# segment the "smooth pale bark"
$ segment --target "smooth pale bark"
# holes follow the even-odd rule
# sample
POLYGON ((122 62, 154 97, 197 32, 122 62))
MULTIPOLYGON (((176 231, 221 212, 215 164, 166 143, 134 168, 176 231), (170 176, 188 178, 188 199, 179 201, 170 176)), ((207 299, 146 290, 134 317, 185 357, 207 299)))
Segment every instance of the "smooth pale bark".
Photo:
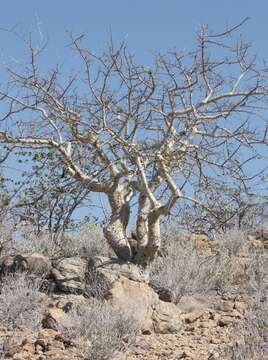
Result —
POLYGON ((151 211, 147 214, 147 218, 144 217, 139 223, 139 236, 144 236, 139 239, 138 237, 139 244, 138 242, 138 249, 137 253, 135 257, 135 262, 140 265, 145 266, 152 261, 155 257, 160 248, 161 244, 161 240, 160 217, 160 213, 157 211, 151 211))
POLYGON ((138 244, 138 249, 137 253, 135 257, 135 262, 141 265, 145 266, 153 260, 159 249, 161 244, 161 240, 160 221, 159 222, 160 212, 152 210, 152 206, 150 200, 146 194, 142 193, 139 199, 139 205, 136 226, 136 233, 138 244))
MULTIPOLYGON (((139 204, 136 225, 136 234, 138 245, 138 249, 137 253, 135 257, 135 262, 145 266, 151 261, 153 260, 159 249, 161 244, 161 238, 160 223, 159 218, 160 216, 160 212, 156 210, 153 210, 153 206, 148 196, 145 191, 140 193, 139 200, 139 204)), ((149 184, 150 187, 153 192, 157 189, 161 181, 161 178, 157 172, 149 184)))
POLYGON ((128 261, 132 259, 132 251, 127 236, 126 229, 129 221, 130 211, 129 203, 124 201, 121 191, 118 189, 113 191, 108 194, 108 197, 112 212, 112 214, 109 220, 108 224, 104 229, 104 235, 110 245, 118 257, 124 261, 128 261))
POLYGON ((149 199, 144 192, 140 194, 138 211, 136 225, 136 234, 138 243, 138 247, 144 247, 147 245, 148 241, 148 216, 151 209, 150 201, 149 199))

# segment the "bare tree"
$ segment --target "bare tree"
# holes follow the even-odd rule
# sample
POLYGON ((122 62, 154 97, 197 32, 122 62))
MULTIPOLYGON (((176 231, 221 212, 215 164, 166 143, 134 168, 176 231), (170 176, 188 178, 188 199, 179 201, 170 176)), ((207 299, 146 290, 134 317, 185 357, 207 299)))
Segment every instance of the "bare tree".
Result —
POLYGON ((16 70, 8 67, 9 82, 2 86, 0 94, 3 111, 1 117, 0 142, 16 147, 39 149, 50 149, 56 155, 55 166, 59 167, 89 192, 106 193, 112 214, 104 230, 105 236, 119 258, 134 261, 144 265, 154 258, 161 244, 160 217, 168 215, 178 200, 202 205, 207 212, 214 212, 193 195, 201 182, 219 180, 223 177, 229 181, 245 183, 254 176, 249 163, 259 158, 260 145, 267 145, 267 125, 263 117, 267 99, 267 67, 259 66, 249 44, 232 36, 240 27, 239 25, 217 34, 210 33, 206 27, 201 29, 196 49, 185 54, 173 50, 166 55, 156 54, 152 68, 136 64, 133 56, 129 54, 124 43, 117 49, 111 43, 103 54, 95 55, 83 46, 83 36, 76 38, 71 35, 71 48, 80 60, 84 70, 68 78, 63 76, 58 66, 44 75, 38 67, 39 52, 29 41, 30 61, 24 69, 16 70), (138 203, 136 215, 135 230, 137 245, 137 252, 130 244, 127 234, 131 208, 134 200, 138 203))

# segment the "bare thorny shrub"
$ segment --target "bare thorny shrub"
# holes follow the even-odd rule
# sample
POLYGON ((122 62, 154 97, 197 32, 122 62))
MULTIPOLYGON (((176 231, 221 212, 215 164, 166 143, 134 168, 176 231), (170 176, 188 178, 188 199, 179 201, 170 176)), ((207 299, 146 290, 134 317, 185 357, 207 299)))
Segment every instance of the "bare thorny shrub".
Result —
POLYGON ((110 304, 104 301, 97 299, 91 299, 90 304, 86 306, 75 307, 69 314, 70 318, 70 323, 68 327, 62 327, 59 329, 65 337, 73 340, 76 345, 81 356, 86 360, 106 360, 113 358, 117 353, 125 351, 134 344, 140 329, 140 323, 134 318, 135 310, 130 306, 125 306, 124 309, 110 304))
POLYGON ((243 323, 239 322, 233 327, 233 339, 237 339, 232 344, 226 347, 224 354, 226 356, 231 360, 253 360, 266 359, 268 351, 268 278, 267 273, 268 259, 267 255, 262 254, 255 263, 254 285, 250 295, 250 305, 249 310, 243 323))
POLYGON ((20 340, 21 340, 19 336, 14 333, 16 332, 12 332, 9 336, 3 337, 0 338, 0 360, 5 360, 3 359, 11 358, 14 351, 15 347, 20 340))
POLYGON ((0 304, 0 323, 5 326, 13 328, 21 327, 31 330, 37 329, 40 325, 43 314, 42 294, 39 290, 41 284, 41 280, 30 276, 26 274, 14 274, 8 275, 2 279, 1 283, 0 304))
POLYGON ((246 297, 249 304, 249 309, 243 322, 235 322, 231 332, 232 340, 222 355, 224 359, 237 360, 254 360, 265 359, 268 349, 268 277, 267 273, 268 263, 268 254, 260 248, 256 250, 251 249, 249 240, 243 231, 235 229, 222 233, 215 234, 214 240, 217 244, 217 253, 206 257, 198 254, 193 241, 178 236, 178 232, 176 228, 168 232, 164 242, 165 246, 160 257, 153 263, 151 270, 151 281, 153 286, 157 288, 166 288, 173 292, 175 301, 177 304, 184 295, 208 294, 211 290, 215 290, 222 295, 226 293, 246 297))
POLYGON ((182 296, 186 295, 208 293, 212 291, 216 291, 220 294, 233 293, 251 293, 257 291, 259 284, 263 282, 264 276, 265 262, 268 258, 265 254, 257 252, 250 252, 246 234, 238 230, 231 230, 224 234, 216 234, 214 241, 217 246, 217 251, 211 255, 202 255, 198 253, 194 240, 190 238, 179 236, 175 226, 174 228, 169 230, 164 240, 164 244, 161 255, 154 262, 151 267, 151 283, 154 288, 158 289, 164 288, 170 290, 173 294, 175 303, 179 302, 182 296))
POLYGON ((24 335, 34 330, 37 330, 41 325, 41 321, 43 317, 44 308, 43 297, 39 289, 41 285, 41 279, 38 279, 25 274, 12 274, 2 278, 0 286, 0 324, 8 330, 5 335, 0 337, 0 359, 5 359, 12 356, 16 347, 22 340, 24 335))
POLYGON ((93 266, 89 266, 86 276, 85 288, 84 295, 87 297, 92 297, 101 300, 103 300, 106 296, 111 287, 111 285, 109 281, 100 273, 93 266))
POLYGON ((43 230, 37 234, 34 226, 30 224, 26 224, 20 227, 20 229, 10 229, 9 232, 5 232, 5 238, 9 234, 9 244, 7 249, 5 249, 5 254, 8 254, 16 252, 28 253, 39 252, 52 258, 57 257, 88 256, 94 256, 98 255, 107 256, 111 251, 107 242, 104 238, 101 227, 96 224, 87 223, 73 231, 58 237, 56 240, 49 231, 43 230))
POLYGON ((234 329, 234 339, 239 333, 238 340, 231 346, 227 347, 224 355, 228 355, 228 359, 233 360, 253 360, 266 359, 268 349, 267 342, 268 341, 267 332, 268 321, 267 312, 264 315, 265 309, 268 305, 266 300, 266 304, 262 304, 257 314, 252 310, 251 315, 246 321, 246 323, 240 324, 234 329), (259 318, 259 313, 261 313, 264 318, 259 318), (266 336, 264 333, 264 326, 266 326, 266 336))
POLYGON ((189 285, 195 278, 197 274, 199 260, 196 251, 192 242, 174 238, 174 240, 169 242, 164 242, 165 244, 162 253, 153 263, 151 267, 151 284, 157 291, 163 288, 170 290, 173 294, 175 303, 179 302, 180 298, 189 290, 189 285))
POLYGON ((86 223, 81 226, 78 230, 74 231, 66 236, 63 242, 65 249, 65 256, 96 256, 100 255, 104 256, 108 256, 111 251, 111 249, 108 244, 103 235, 103 231, 100 225, 96 224, 86 223))

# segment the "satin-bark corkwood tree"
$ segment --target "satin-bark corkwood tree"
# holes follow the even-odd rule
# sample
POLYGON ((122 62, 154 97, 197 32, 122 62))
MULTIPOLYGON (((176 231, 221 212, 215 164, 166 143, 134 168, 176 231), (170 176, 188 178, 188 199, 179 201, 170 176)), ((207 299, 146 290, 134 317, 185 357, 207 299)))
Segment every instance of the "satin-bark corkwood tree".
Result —
MULTIPOLYGON (((28 148, 38 151, 52 151, 55 155, 55 166, 60 167, 81 186, 90 192, 106 194, 110 206, 111 216, 104 229, 104 235, 119 258, 145 265, 155 258, 161 244, 160 218, 168 215, 179 200, 201 205, 198 197, 193 196, 201 183, 226 179, 245 184, 253 175, 253 170, 248 164, 258 158, 261 146, 267 144, 267 122, 264 117, 267 101, 267 67, 261 65, 253 55, 249 44, 235 37, 235 32, 240 30, 240 25, 214 35, 205 27, 200 30, 196 49, 187 53, 176 51, 156 55, 150 68, 137 64, 124 43, 116 49, 111 43, 100 56, 90 52, 83 44, 83 37, 77 38, 71 35, 71 50, 76 58, 80 60, 83 70, 64 78, 59 66, 44 74, 39 68, 39 58, 43 54, 29 43, 30 61, 22 69, 6 68, 9 80, 1 86, 0 99, 2 106, 0 125, 0 142, 15 148, 28 148), (127 232, 134 198, 137 204, 134 216, 136 244, 130 241, 127 232)), ((206 211, 213 213, 213 209, 203 206, 206 211)))

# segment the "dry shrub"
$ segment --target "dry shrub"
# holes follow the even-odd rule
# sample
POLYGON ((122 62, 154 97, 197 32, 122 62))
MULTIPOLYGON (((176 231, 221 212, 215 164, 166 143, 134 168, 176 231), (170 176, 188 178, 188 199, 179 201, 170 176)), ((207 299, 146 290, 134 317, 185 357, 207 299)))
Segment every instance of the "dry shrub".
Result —
POLYGON ((70 318, 70 326, 60 329, 64 336, 74 341, 81 355, 86 360, 104 360, 112 359, 117 353, 126 351, 130 346, 134 344, 135 340, 140 328, 140 324, 135 320, 134 313, 131 308, 127 306, 123 309, 112 305, 106 302, 95 299, 91 299, 90 305, 82 306, 74 308, 69 314, 70 318))
POLYGON ((164 240, 164 245, 160 255, 154 262, 151 267, 151 285, 157 290, 162 288, 167 289, 173 293, 174 302, 178 303, 183 295, 204 294, 214 290, 221 294, 230 293, 252 292, 263 281, 266 271, 267 256, 258 252, 254 253, 248 253, 247 238, 243 231, 232 230, 224 234, 216 234, 213 239, 218 245, 218 251, 213 255, 201 255, 197 252, 194 241, 190 239, 186 240, 185 237, 179 237, 176 233, 176 229, 171 229, 164 240), (239 257, 242 253, 244 257, 239 257))
POLYGON ((43 231, 36 235, 35 230, 33 226, 29 225, 21 229, 20 233, 15 236, 13 241, 13 245, 17 252, 26 253, 41 253, 50 257, 54 257, 57 254, 59 254, 59 248, 57 244, 54 240, 51 234, 45 231, 43 231))
POLYGON ((18 252, 26 253, 37 252, 42 253, 50 257, 92 256, 99 255, 106 256, 109 254, 110 250, 109 246, 103 236, 102 230, 100 226, 96 224, 86 223, 76 230, 62 235, 56 236, 44 230, 37 234, 36 235, 35 228, 31 225, 26 225, 22 227, 15 233, 13 232, 11 246, 18 252))
POLYGON ((227 346, 223 355, 231 360, 258 360, 267 358, 268 350, 268 302, 267 283, 263 283, 261 288, 256 293, 252 295, 251 300, 250 309, 246 317, 245 321, 237 323, 234 327, 232 332, 233 338, 237 340, 231 345, 227 346))
POLYGON ((249 251, 248 247, 247 234, 242 230, 237 229, 236 227, 225 232, 220 232, 214 233, 214 240, 218 245, 220 254, 221 253, 227 253, 231 258, 231 256, 235 256, 246 255, 249 251))
POLYGON ((12 274, 3 278, 1 282, 0 305, 0 323, 2 325, 14 328, 20 326, 22 326, 29 330, 37 329, 40 325, 42 319, 44 306, 42 302, 43 295, 39 291, 41 280, 31 277, 29 277, 25 274, 12 274))
POLYGON ((1 217, 0 219, 0 255, 6 255, 10 253, 11 250, 12 252, 12 238, 14 231, 14 227, 12 223, 4 222, 6 221, 1 221, 1 217))
POLYGON ((192 241, 173 238, 171 241, 164 243, 161 256, 157 257, 151 266, 150 282, 153 288, 158 291, 164 288, 172 292, 175 304, 179 302, 182 296, 189 292, 191 286, 197 276, 200 264, 200 260, 197 254, 196 250, 192 241))
POLYGON ((103 256, 108 256, 110 251, 111 251, 108 244, 103 235, 103 232, 101 226, 97 224, 86 223, 77 230, 73 232, 68 234, 63 240, 62 238, 61 246, 64 252, 64 256, 91 256, 91 257, 100 255, 103 256))
POLYGON ((1 337, 0 338, 0 360, 8 359, 13 358, 14 352, 15 354, 16 347, 21 341, 22 340, 21 336, 13 332, 14 333, 7 335, 9 336, 1 337))
POLYGON ((105 299, 106 296, 111 287, 111 283, 100 273, 99 273, 97 269, 92 266, 92 267, 89 266, 86 276, 84 295, 87 297, 92 297, 101 300, 105 299))

